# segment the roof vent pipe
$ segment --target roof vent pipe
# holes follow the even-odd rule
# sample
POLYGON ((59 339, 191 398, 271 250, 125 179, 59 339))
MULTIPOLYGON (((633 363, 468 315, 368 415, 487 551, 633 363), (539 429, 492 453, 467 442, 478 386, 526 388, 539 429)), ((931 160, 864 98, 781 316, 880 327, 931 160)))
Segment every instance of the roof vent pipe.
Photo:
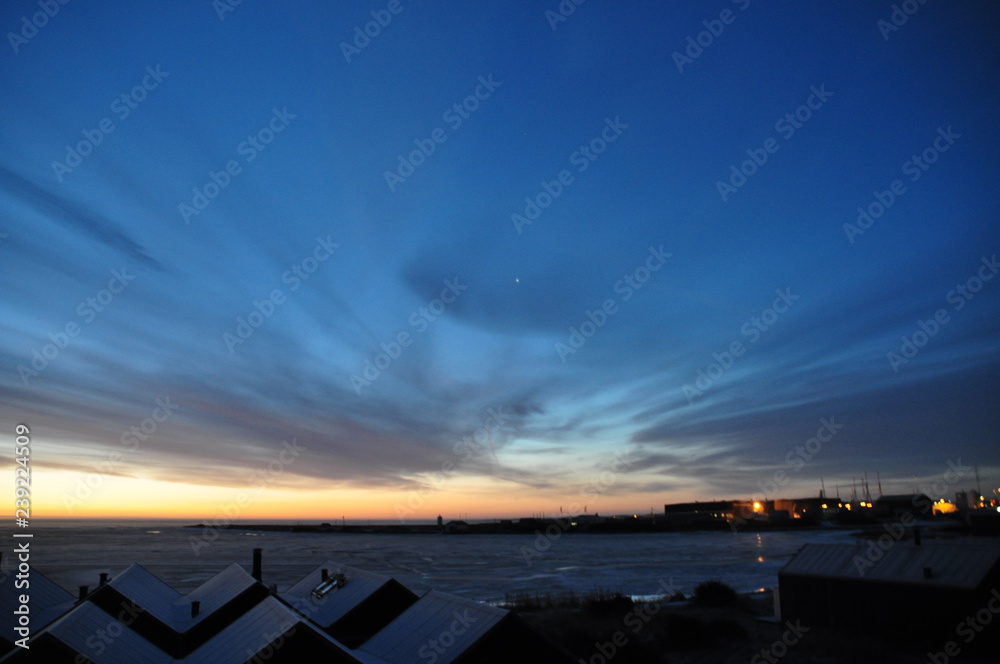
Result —
POLYGON ((252 577, 260 583, 262 580, 262 548, 253 548, 253 556, 252 577))

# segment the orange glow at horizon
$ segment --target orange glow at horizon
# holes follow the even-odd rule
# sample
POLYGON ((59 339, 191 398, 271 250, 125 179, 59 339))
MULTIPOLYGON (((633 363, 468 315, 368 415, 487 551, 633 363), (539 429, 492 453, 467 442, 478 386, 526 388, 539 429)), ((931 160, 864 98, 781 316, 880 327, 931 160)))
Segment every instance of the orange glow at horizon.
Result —
MULTIPOLYGON (((32 517, 36 519, 190 519, 196 522, 224 523, 234 521, 301 520, 322 522, 372 520, 429 521, 441 515, 446 519, 472 519, 519 518, 543 513, 550 517, 560 516, 558 504, 569 506, 577 502, 576 497, 547 492, 534 492, 528 497, 522 492, 512 492, 509 484, 490 479, 456 478, 440 489, 410 490, 368 489, 338 486, 322 489, 295 489, 276 485, 235 487, 198 485, 149 479, 98 474, 88 470, 74 471, 47 469, 36 463, 32 475, 32 517)), ((635 497, 591 496, 586 513, 629 514, 635 513, 635 497)), ((663 500, 657 496, 653 513, 660 514, 663 500)), ((562 516, 576 516, 567 511, 562 516)))
POLYGON ((80 472, 36 470, 33 476, 32 506, 34 518, 144 518, 187 519, 218 522, 255 520, 316 520, 320 521, 400 518, 425 519, 436 518, 437 512, 430 514, 433 509, 446 510, 454 519, 457 513, 485 513, 492 503, 486 498, 457 501, 455 496, 431 496, 412 513, 406 508, 408 493, 340 487, 320 490, 299 490, 277 486, 224 487, 199 485, 80 472))
MULTIPOLYGON (((689 501, 690 493, 629 492, 622 481, 621 495, 582 493, 572 483, 567 489, 533 489, 493 477, 453 476, 435 487, 434 482, 417 475, 411 478, 416 488, 370 488, 290 477, 290 481, 310 481, 309 488, 259 483, 240 486, 220 486, 101 474, 87 467, 76 470, 51 469, 36 461, 32 467, 32 519, 181 519, 199 523, 294 521, 326 522, 370 520, 408 522, 429 522, 437 518, 478 520, 515 519, 534 516, 571 517, 582 515, 661 515, 664 503, 689 501)), ((641 482, 650 478, 638 474, 627 479, 641 482)), ((764 506, 754 502, 755 512, 764 506)))

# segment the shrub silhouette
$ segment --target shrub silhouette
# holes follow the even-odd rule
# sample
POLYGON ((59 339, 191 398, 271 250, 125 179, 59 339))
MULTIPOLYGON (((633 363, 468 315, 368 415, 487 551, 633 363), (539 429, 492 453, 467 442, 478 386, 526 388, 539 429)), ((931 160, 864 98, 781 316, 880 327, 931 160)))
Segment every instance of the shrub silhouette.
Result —
POLYGON ((737 598, 737 595, 734 589, 728 585, 718 580, 711 580, 700 583, 695 589, 693 595, 694 602, 706 606, 728 606, 734 604, 737 598))

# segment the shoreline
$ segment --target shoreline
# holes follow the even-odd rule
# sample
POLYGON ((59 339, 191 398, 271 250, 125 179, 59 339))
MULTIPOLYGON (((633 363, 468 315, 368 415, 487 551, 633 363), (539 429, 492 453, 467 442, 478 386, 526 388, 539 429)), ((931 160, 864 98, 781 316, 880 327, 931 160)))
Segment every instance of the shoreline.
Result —
POLYGON ((704 527, 677 527, 643 524, 592 524, 585 527, 566 525, 558 520, 539 520, 528 523, 500 524, 496 523, 468 524, 460 529, 444 527, 432 524, 417 524, 411 525, 395 524, 351 525, 228 524, 214 525, 201 523, 185 525, 183 528, 271 532, 307 533, 372 534, 455 535, 480 534, 508 534, 517 535, 534 534, 555 527, 560 533, 581 534, 662 533, 715 532, 731 530, 735 532, 820 530, 828 528, 822 525, 742 527, 734 530, 727 525, 704 527))
MULTIPOLYGON (((584 535, 717 532, 729 531, 735 533, 821 531, 854 533, 857 538, 877 538, 892 521, 874 521, 867 523, 847 523, 799 521, 770 523, 766 521, 747 522, 732 528, 728 522, 678 525, 660 522, 654 519, 611 518, 586 523, 572 522, 567 519, 552 519, 524 518, 517 520, 500 520, 480 523, 454 522, 443 524, 334 524, 326 522, 318 524, 230 523, 212 524, 200 523, 181 526, 187 529, 330 534, 450 535, 488 534, 493 535, 546 535, 579 534, 584 535)), ((950 519, 933 518, 914 522, 913 527, 923 528, 928 536, 996 535, 996 524, 983 524, 979 527, 950 519)))

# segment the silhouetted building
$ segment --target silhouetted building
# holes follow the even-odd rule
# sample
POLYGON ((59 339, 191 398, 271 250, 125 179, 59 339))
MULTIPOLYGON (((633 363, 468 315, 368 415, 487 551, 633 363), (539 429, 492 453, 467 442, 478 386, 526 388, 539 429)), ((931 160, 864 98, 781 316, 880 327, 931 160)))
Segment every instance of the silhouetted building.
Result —
POLYGON ((836 498, 832 499, 824 498, 811 497, 795 499, 775 499, 773 503, 775 511, 785 510, 791 519, 803 519, 815 523, 822 522, 827 513, 833 513, 833 508, 837 508, 839 502, 836 498))
POLYGON ((885 495, 874 501, 873 516, 880 518, 899 518, 905 514, 909 514, 915 518, 932 516, 933 502, 925 493, 914 494, 885 495))
POLYGON ((470 524, 463 520, 453 520, 445 524, 445 532, 454 534, 461 533, 470 533, 470 524))
POLYGON ((698 502, 671 504, 664 505, 664 520, 666 525, 677 528, 693 527, 724 527, 733 519, 734 501, 710 501, 708 502, 698 502))
MULTIPOLYGON (((800 621, 807 626, 832 627, 857 629, 931 645, 939 645, 956 638, 956 625, 985 608, 989 602, 1000 607, 1000 541, 965 539, 920 544, 919 536, 915 541, 897 540, 888 530, 880 538, 857 544, 806 544, 779 572, 779 603, 782 621, 800 621)), ((976 640, 979 647, 997 643, 1000 620, 991 620, 992 624, 976 640)))

